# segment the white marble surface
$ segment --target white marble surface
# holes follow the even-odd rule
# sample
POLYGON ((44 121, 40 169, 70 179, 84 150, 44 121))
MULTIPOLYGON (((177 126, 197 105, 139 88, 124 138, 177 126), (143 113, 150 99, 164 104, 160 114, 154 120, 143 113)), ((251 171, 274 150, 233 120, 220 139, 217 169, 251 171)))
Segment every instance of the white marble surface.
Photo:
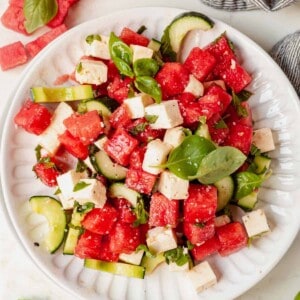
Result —
MULTIPOLYGON (((81 0, 72 10, 67 19, 67 25, 71 27, 96 17, 115 11, 132 7, 158 6, 175 7, 199 11, 228 23, 254 40, 267 51, 278 41, 286 35, 300 29, 300 2, 298 1, 292 6, 278 12, 270 13, 259 11, 233 13, 216 10, 203 5, 199 0, 113 0, 81 0)), ((15 237, 13 231, 10 227, 4 212, 0 208, 0 299, 12 300, 16 299, 47 300, 69 300, 74 299, 42 273, 26 254, 15 237)), ((237 299, 241 300, 272 300, 293 299, 300 290, 300 233, 286 254, 274 269, 259 283, 237 299)), ((9 95, 15 91, 15 85, 25 67, 21 66, 13 70, 5 72, 0 71, 1 102, 0 111, 0 121, 4 120, 4 107, 9 104, 10 99, 9 95)), ((29 38, 5 29, 0 24, 0 46, 19 40, 26 42, 29 38)), ((0 0, 0 16, 6 8, 8 0, 0 0)))

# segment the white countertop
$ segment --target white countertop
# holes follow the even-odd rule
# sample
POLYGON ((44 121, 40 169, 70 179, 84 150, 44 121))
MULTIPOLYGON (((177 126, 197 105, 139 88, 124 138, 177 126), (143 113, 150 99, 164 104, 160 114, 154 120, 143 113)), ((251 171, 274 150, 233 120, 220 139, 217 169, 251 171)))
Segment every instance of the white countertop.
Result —
MULTIPOLYGON (((174 7, 200 11, 210 16, 221 20, 241 31, 256 42, 267 51, 278 41, 286 35, 300 29, 300 4, 298 0, 294 5, 277 12, 269 13, 257 10, 249 12, 227 12, 213 9, 204 5, 198 0, 113 0, 83 0, 74 6, 67 19, 67 25, 71 27, 96 17, 115 11, 133 7, 156 6, 174 7)), ((4 213, 0 209, 0 299, 10 300, 14 299, 51 300, 69 300, 74 299, 42 273, 30 259, 18 242, 9 226, 4 213)), ((286 254, 274 269, 259 283, 238 299, 243 300, 283 300, 293 300, 295 295, 300 291, 300 232, 286 254)), ((4 108, 10 101, 9 95, 15 90, 15 85, 25 67, 21 66, 10 71, 4 72, 0 71, 1 102, 0 119, 4 118, 4 108)), ((29 38, 5 29, 0 24, 0 47, 18 40, 26 42, 29 38)), ((2 15, 7 6, 8 0, 0 0, 0 15, 2 15)))

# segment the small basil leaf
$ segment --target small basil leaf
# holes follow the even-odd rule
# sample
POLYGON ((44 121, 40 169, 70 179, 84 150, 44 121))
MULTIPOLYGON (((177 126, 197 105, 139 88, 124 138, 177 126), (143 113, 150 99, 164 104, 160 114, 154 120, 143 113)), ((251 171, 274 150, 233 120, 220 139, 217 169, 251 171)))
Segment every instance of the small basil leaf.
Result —
POLYGON ((149 58, 142 58, 137 60, 133 63, 133 67, 134 73, 136 76, 149 76, 154 77, 157 72, 158 72, 159 68, 159 66, 156 60, 149 58))
POLYGON ((38 144, 35 149, 36 158, 37 162, 39 162, 42 156, 41 154, 42 146, 38 144))
POLYGON ((135 76, 134 75, 132 70, 130 66, 131 66, 133 57, 133 53, 131 48, 126 44, 112 32, 110 35, 109 42, 109 49, 111 57, 121 74, 131 77, 135 76))
POLYGON ((147 27, 144 25, 142 25, 137 31, 138 34, 142 34, 146 29, 147 31, 147 27))
POLYGON ((234 172, 243 164, 247 157, 238 149, 230 146, 223 146, 225 147, 220 147, 211 152, 204 157, 200 165, 197 173, 194 178, 198 178, 199 181, 204 184, 211 184, 234 172))
POLYGON ((172 262, 176 263, 178 266, 182 266, 189 262, 190 258, 189 254, 188 253, 184 253, 184 249, 181 247, 177 247, 177 248, 169 250, 163 253, 166 259, 167 264, 169 264, 172 262))
POLYGON ((143 244, 141 244, 136 248, 135 252, 137 252, 141 250, 143 250, 144 251, 146 256, 150 258, 152 258, 156 257, 156 255, 152 253, 149 249, 147 245, 143 244))
POLYGON ((136 227, 140 225, 141 224, 145 224, 148 222, 149 214, 146 210, 145 207, 144 200, 141 198, 139 198, 136 207, 134 208, 134 212, 136 216, 136 221, 132 224, 136 227))
POLYGON ((154 99, 156 103, 160 103, 162 99, 162 92, 160 87, 154 78, 153 78, 149 76, 139 76, 135 79, 134 83, 136 87, 139 91, 143 92, 149 95, 154 99))
POLYGON ((150 123, 148 124, 153 124, 157 121, 158 117, 158 115, 145 115, 145 119, 150 123))
POLYGON ((121 74, 129 77, 132 78, 134 77, 134 74, 130 66, 123 60, 117 57, 116 56, 113 60, 117 68, 121 74))
POLYGON ((90 45, 92 44, 94 40, 101 41, 101 39, 100 35, 96 34, 91 34, 93 35, 88 35, 86 38, 86 42, 90 45))
POLYGON ((239 95, 235 94, 232 90, 232 101, 234 106, 235 106, 237 113, 239 117, 246 117, 248 116, 248 112, 246 108, 242 104, 242 100, 237 96, 239 95))
POLYGON ((183 142, 170 153, 168 160, 165 166, 173 173, 177 176, 183 179, 189 179, 190 176, 194 176, 197 172, 199 168, 200 164, 202 160, 207 154, 215 149, 214 144, 210 141, 204 138, 197 135, 192 135, 186 137, 183 142))
POLYGON ((53 18, 56 16, 58 9, 57 1, 55 0, 25 0, 24 3, 24 8, 23 8, 25 19, 25 23, 24 23, 26 31, 29 33, 33 32, 40 27, 44 26, 46 24, 53 18))
POLYGON ((251 92, 246 90, 243 90, 237 94, 238 99, 239 98, 241 102, 246 101, 252 96, 252 93, 251 92))
POLYGON ((238 199, 245 197, 256 189, 259 188, 264 180, 264 177, 258 175, 251 172, 245 171, 246 172, 241 172, 237 174, 236 174, 235 178, 237 183, 236 187, 235 198, 238 199))
POLYGON ((81 190, 85 188, 91 184, 89 183, 87 183, 82 181, 80 182, 79 182, 74 186, 73 191, 74 192, 81 190))

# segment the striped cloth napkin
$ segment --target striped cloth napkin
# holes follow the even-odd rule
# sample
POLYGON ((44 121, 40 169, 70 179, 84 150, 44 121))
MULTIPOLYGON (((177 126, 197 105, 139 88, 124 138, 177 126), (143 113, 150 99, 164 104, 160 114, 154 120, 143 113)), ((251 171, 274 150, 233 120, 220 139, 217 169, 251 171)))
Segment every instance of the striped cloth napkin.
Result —
MULTIPOLYGON (((287 36, 277 43, 272 49, 270 53, 272 57, 282 69, 285 73, 293 85, 299 97, 300 97, 300 30, 294 33, 287 36)), ((262 9, 266 11, 275 11, 292 4, 296 0, 244 0, 200 0, 205 4, 214 8, 218 9, 222 9, 230 11, 238 11, 247 10, 262 9)))

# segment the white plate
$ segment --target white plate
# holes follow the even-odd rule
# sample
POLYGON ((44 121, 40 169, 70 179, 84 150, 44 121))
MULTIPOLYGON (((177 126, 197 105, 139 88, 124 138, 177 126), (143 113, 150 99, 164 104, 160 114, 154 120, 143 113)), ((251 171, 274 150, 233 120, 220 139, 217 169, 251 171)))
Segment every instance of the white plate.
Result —
POLYGON ((14 116, 29 93, 29 88, 35 84, 52 85, 57 76, 72 72, 77 61, 83 53, 83 41, 88 34, 100 32, 107 35, 112 31, 119 33, 123 26, 127 26, 137 30, 142 24, 147 26, 146 36, 160 38, 165 25, 184 10, 161 8, 138 8, 109 15, 83 24, 67 32, 48 47, 36 58, 26 70, 13 99, 3 130, 1 160, 2 188, 8 215, 16 231, 20 241, 32 259, 48 276, 75 296, 91 299, 208 299, 232 299, 242 294, 265 276, 284 255, 298 231, 300 222, 300 194, 299 190, 300 166, 300 121, 299 100, 291 85, 281 70, 263 50, 244 35, 227 25, 217 20, 214 28, 208 33, 194 32, 188 36, 185 46, 186 52, 194 45, 204 45, 225 31, 236 46, 243 65, 253 75, 253 81, 249 89, 254 93, 250 101, 256 128, 270 127, 273 131, 277 149, 271 153, 274 174, 264 185, 259 195, 261 207, 265 209, 272 231, 269 235, 253 242, 252 246, 223 259, 216 255, 210 258, 211 265, 217 272, 219 284, 197 295, 186 278, 182 274, 170 273, 164 266, 143 280, 126 278, 83 268, 83 261, 71 256, 63 256, 60 252, 53 255, 46 253, 42 247, 35 247, 32 242, 42 239, 42 232, 46 229, 44 220, 35 216, 28 207, 28 199, 31 195, 51 193, 35 179, 31 170, 35 160, 34 148, 37 143, 37 138, 29 135, 14 126, 13 121, 14 116))

